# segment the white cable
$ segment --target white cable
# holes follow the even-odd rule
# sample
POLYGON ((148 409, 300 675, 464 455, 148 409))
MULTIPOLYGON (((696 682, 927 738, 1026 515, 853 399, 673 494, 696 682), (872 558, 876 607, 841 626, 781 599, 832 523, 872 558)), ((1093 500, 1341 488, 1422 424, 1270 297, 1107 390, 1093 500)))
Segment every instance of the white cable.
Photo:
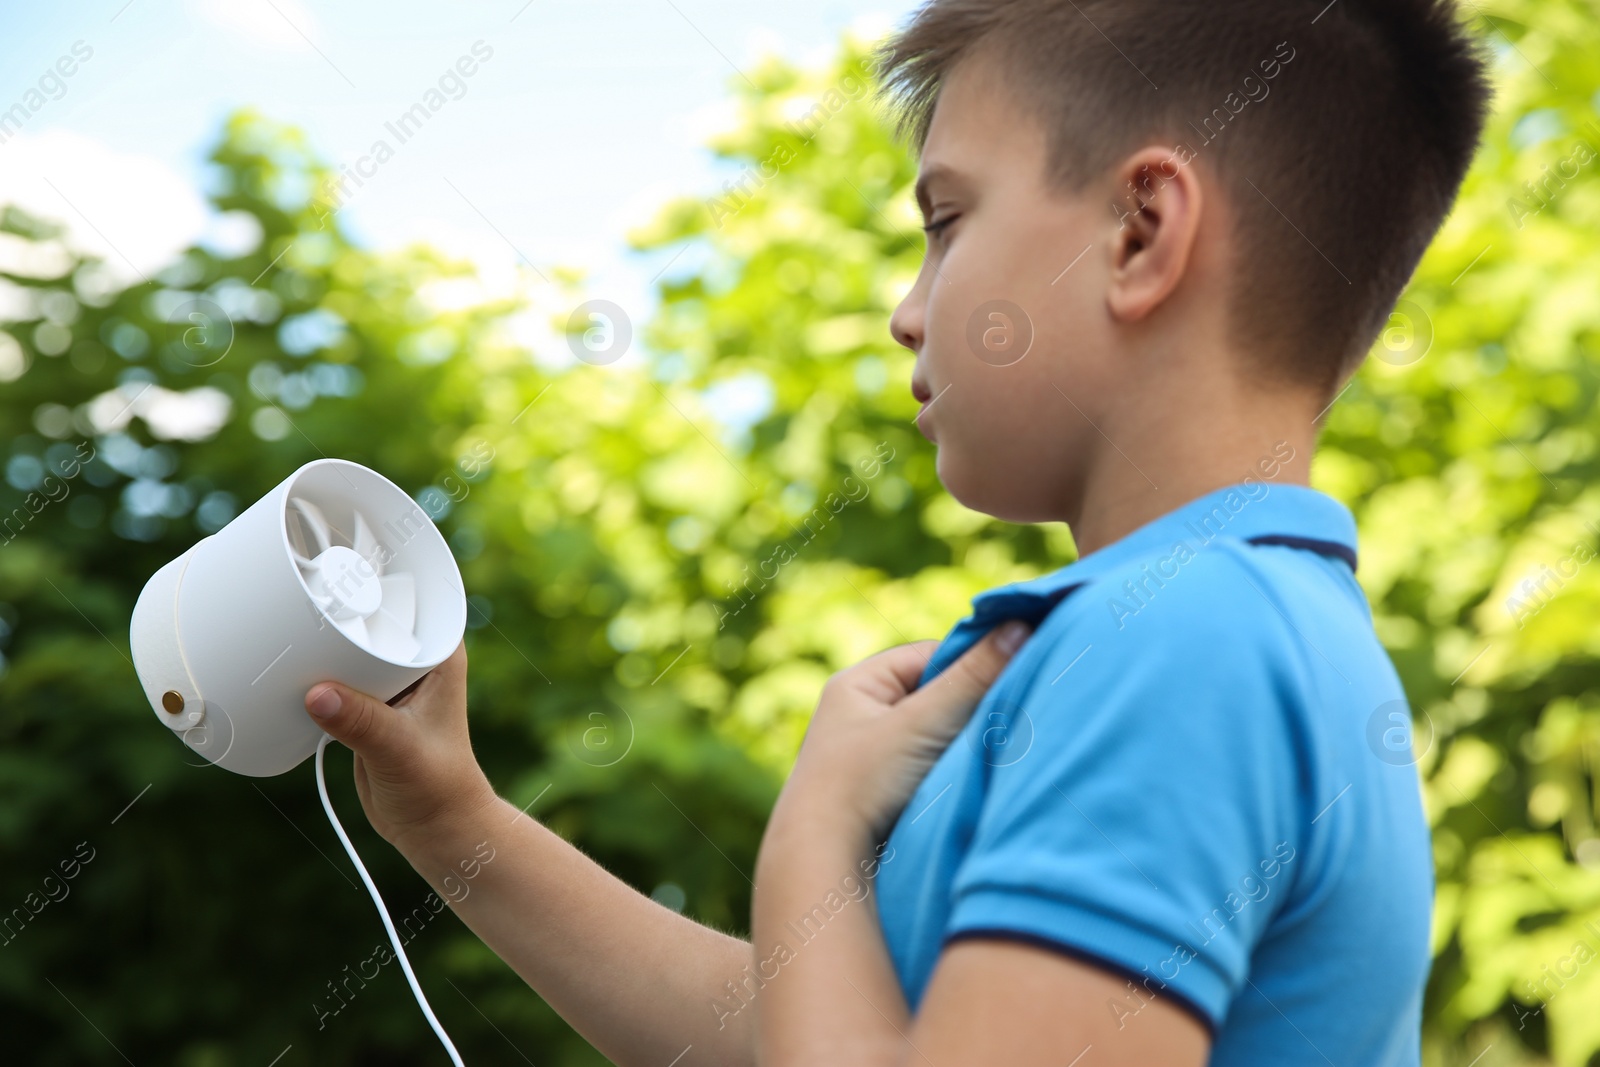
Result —
POLYGON ((326 787, 324 771, 324 749, 333 738, 325 733, 316 749, 315 762, 318 791, 327 816, 355 866, 374 901, 414 995, 425 1016, 447 1051, 455 1067, 464 1067, 462 1059, 428 1004, 409 962, 390 916, 378 890, 345 832, 332 807, 326 787))

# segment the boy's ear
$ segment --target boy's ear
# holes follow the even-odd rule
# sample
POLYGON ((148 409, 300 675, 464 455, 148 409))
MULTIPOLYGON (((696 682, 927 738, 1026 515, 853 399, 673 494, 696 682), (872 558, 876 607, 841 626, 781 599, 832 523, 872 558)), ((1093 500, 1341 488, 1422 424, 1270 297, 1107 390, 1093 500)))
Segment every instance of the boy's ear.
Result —
POLYGON ((1197 236, 1202 208, 1201 183, 1193 168, 1171 148, 1147 146, 1125 158, 1113 171, 1119 218, 1110 240, 1112 254, 1107 303, 1112 316, 1123 323, 1142 320, 1175 290, 1185 274, 1197 236))

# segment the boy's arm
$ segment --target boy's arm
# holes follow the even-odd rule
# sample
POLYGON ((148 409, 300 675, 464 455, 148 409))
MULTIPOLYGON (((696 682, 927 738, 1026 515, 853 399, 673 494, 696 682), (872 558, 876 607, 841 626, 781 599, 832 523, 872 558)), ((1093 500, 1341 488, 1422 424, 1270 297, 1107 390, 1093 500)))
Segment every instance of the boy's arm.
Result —
POLYGON ((322 683, 307 693, 307 706, 322 729, 355 751, 355 778, 363 807, 375 829, 403 854, 467 925, 591 1044, 618 1065, 754 1064, 753 1012, 717 1013, 714 1003, 752 960, 750 945, 687 919, 632 889, 557 835, 497 796, 472 755, 465 716, 465 646, 392 706, 338 684, 322 683), (340 697, 331 715, 317 714, 329 690, 340 697))
POLYGON ((853 873, 874 867, 875 852, 859 825, 835 820, 836 810, 797 805, 785 813, 782 802, 763 843, 757 875, 758 889, 754 922, 758 947, 784 943, 767 956, 765 975, 781 972, 762 994, 762 1063, 776 1066, 847 1062, 862 1067, 927 1067, 931 1064, 1005 1064, 1009 1067, 1145 1067, 1201 1067, 1212 1043, 1198 1020, 1167 998, 1151 995, 1131 1011, 1128 981, 1104 969, 1027 943, 991 938, 964 939, 948 945, 941 954, 917 1013, 911 1015, 886 948, 873 896, 847 902, 828 919, 826 935, 801 943, 792 934, 822 900, 837 892, 841 872, 853 873))

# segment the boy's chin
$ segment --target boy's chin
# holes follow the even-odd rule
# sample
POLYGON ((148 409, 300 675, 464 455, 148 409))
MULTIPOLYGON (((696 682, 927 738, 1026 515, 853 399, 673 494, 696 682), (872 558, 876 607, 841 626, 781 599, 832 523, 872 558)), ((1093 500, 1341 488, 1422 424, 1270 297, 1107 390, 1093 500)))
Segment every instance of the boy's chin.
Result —
POLYGON ((940 444, 936 460, 936 473, 942 485, 964 507, 1008 523, 1025 524, 1060 521, 1060 517, 1052 513, 1046 494, 1022 480, 994 477, 994 472, 1013 464, 1011 460, 999 457, 989 458, 958 455, 946 445, 940 444))

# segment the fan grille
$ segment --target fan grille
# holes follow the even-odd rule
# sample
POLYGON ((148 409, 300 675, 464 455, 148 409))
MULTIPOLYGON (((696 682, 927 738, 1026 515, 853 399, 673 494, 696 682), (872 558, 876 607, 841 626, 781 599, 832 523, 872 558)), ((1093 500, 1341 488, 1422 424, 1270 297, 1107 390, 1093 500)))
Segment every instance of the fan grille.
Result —
POLYGON ((290 496, 286 517, 287 535, 294 561, 312 598, 325 618, 353 641, 375 654, 403 663, 413 662, 423 648, 416 634, 416 581, 409 573, 384 569, 389 556, 359 509, 348 507, 337 513, 338 522, 329 519, 325 509, 303 496, 290 496))

